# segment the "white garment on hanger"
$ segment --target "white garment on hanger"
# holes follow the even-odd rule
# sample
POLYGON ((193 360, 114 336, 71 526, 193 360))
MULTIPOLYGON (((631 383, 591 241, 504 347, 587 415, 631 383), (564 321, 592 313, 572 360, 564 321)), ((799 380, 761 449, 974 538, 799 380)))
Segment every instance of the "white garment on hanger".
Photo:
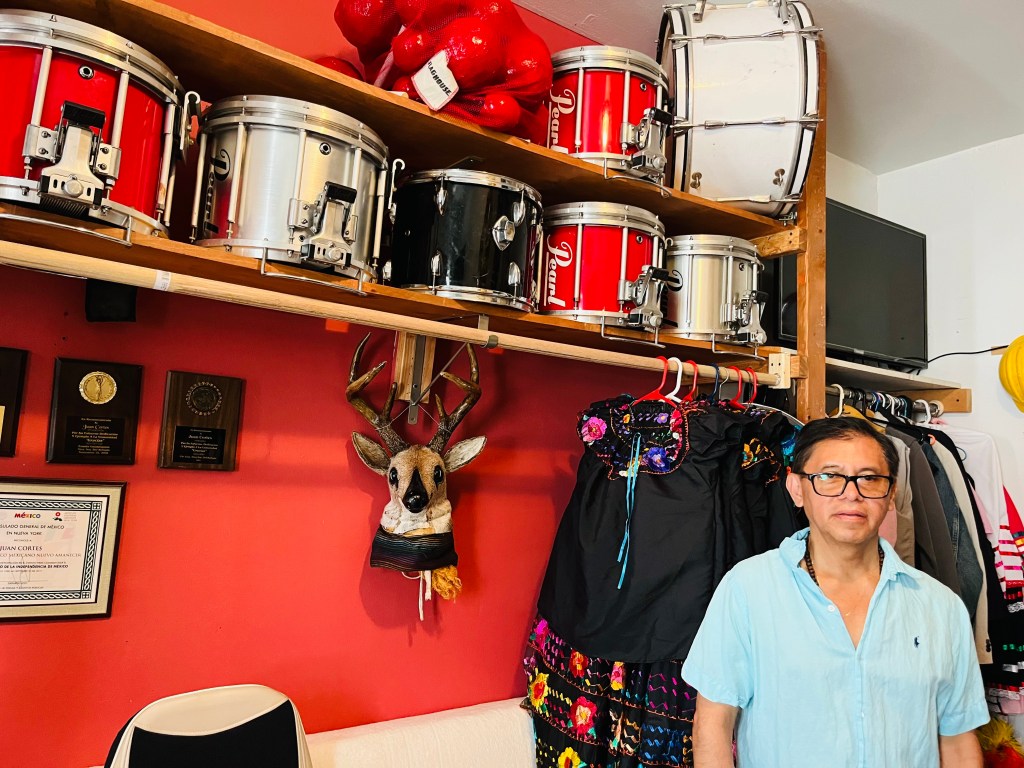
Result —
POLYGON ((975 481, 975 490, 989 519, 986 533, 996 555, 996 563, 1000 578, 1000 585, 1005 594, 1008 582, 1020 582, 1024 573, 1021 556, 1010 530, 1000 463, 995 441, 991 435, 957 425, 932 423, 933 427, 946 432, 966 455, 963 466, 975 481))

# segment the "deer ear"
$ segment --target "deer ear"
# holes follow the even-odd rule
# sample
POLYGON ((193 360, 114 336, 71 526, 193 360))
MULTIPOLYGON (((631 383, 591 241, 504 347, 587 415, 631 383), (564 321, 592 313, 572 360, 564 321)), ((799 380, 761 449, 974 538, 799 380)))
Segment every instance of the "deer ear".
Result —
POLYGON ((361 434, 353 432, 352 437, 353 444, 359 457, 368 468, 381 475, 386 475, 390 463, 390 459, 381 446, 374 441, 361 434))
POLYGON ((468 464, 477 457, 484 447, 486 442, 486 436, 480 436, 460 441, 453 446, 445 453, 444 458, 445 467, 449 473, 454 471, 468 464))

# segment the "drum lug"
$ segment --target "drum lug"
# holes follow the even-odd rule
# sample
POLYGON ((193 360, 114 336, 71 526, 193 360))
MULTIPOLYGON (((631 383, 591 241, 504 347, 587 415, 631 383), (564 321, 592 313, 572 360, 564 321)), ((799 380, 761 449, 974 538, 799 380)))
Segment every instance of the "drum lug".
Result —
POLYGON ((521 280, 521 270, 515 262, 510 262, 508 270, 508 284, 513 289, 512 293, 515 298, 518 298, 519 294, 519 288, 521 280))
POLYGON ((313 228, 314 213, 313 212, 313 204, 295 198, 289 199, 288 218, 288 227, 296 229, 304 229, 309 230, 313 228))
POLYGON ((516 231, 516 226, 508 217, 503 215, 495 223, 492 228, 492 236, 499 250, 504 251, 513 242, 516 231))
POLYGON ((635 282, 619 281, 619 299, 624 302, 629 301, 636 306, 625 318, 626 325, 647 329, 656 332, 663 323, 664 315, 661 308, 661 299, 664 287, 677 291, 682 287, 681 275, 676 271, 670 271, 649 265, 645 265, 635 282))
POLYGON ((56 147, 57 135, 56 131, 36 125, 29 125, 27 128, 23 154, 24 156, 42 160, 49 162, 53 162, 56 156, 56 147))
POLYGON ((525 198, 525 191, 521 191, 521 199, 513 205, 513 220, 516 227, 522 224, 525 218, 526 209, 525 198))
POLYGON ((440 251, 436 251, 434 255, 431 258, 430 266, 432 275, 431 290, 436 293, 437 287, 437 280, 441 273, 442 259, 442 255, 440 251))
POLYGON ((438 189, 435 196, 435 201, 439 216, 443 216, 447 198, 447 193, 444 184, 444 179, 442 178, 441 186, 438 189))
POLYGON ((390 284, 392 277, 392 263, 390 259, 383 264, 381 271, 381 278, 382 282, 386 284, 390 284))

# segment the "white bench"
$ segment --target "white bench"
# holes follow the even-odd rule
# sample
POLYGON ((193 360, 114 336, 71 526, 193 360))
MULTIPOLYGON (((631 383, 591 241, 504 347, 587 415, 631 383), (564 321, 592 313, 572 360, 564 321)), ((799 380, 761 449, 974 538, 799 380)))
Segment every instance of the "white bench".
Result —
POLYGON ((530 714, 519 706, 522 697, 439 712, 307 735, 307 743, 314 768, 410 768, 480 768, 535 768, 534 732, 530 714))

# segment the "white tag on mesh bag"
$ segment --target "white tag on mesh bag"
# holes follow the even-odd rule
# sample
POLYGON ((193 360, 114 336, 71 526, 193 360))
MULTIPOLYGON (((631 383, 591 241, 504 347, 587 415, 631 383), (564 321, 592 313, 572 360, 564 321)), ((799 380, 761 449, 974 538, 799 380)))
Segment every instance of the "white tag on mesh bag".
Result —
POLYGON ((438 111, 453 99, 459 89, 458 83, 447 64, 448 59, 446 51, 442 50, 436 54, 417 72, 411 78, 414 87, 422 100, 434 111, 438 111))

